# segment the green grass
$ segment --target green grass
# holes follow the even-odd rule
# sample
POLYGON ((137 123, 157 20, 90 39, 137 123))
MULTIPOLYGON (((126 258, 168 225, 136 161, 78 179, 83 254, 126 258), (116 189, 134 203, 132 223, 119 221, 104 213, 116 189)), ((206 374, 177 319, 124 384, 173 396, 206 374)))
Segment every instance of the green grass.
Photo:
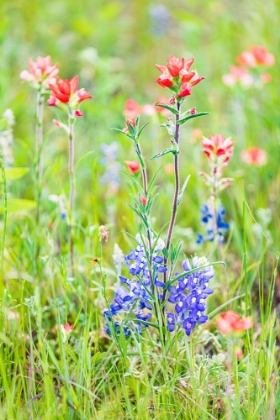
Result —
MULTIPOLYGON (((0 114, 12 107, 16 119, 13 148, 16 168, 29 168, 10 172, 1 165, 0 218, 1 265, 0 306, 0 419, 95 419, 270 420, 280 418, 279 357, 280 326, 279 321, 280 284, 279 279, 280 224, 279 117, 279 64, 278 60, 280 7, 276 0, 236 2, 207 0, 190 4, 177 0, 164 2, 171 15, 168 30, 162 37, 152 34, 151 1, 51 1, 3 0, 0 7, 0 114), (119 163, 135 159, 134 149, 128 139, 110 128, 124 128, 123 106, 126 99, 132 97, 142 104, 155 103, 164 92, 154 81, 159 76, 154 63, 164 63, 171 54, 195 58, 195 67, 206 79, 195 88, 186 108, 195 106, 199 112, 209 111, 210 115, 189 121, 182 129, 181 182, 191 175, 178 215, 173 242, 184 241, 178 267, 185 255, 206 255, 211 263, 221 259, 213 244, 195 245, 196 235, 201 230, 199 209, 209 194, 198 173, 207 168, 199 143, 189 142, 193 129, 200 128, 205 136, 221 132, 235 140, 234 154, 224 174, 235 181, 221 196, 230 230, 226 244, 222 247, 222 259, 227 266, 215 266, 216 275, 210 286, 216 291, 210 298, 208 312, 210 320, 187 337, 182 332, 167 336, 167 345, 163 346, 157 330, 148 329, 141 338, 118 336, 115 341, 105 333, 103 311, 113 296, 117 276, 112 257, 115 242, 127 254, 133 246, 139 221, 127 204, 132 204, 136 190, 132 180, 122 172, 120 189, 115 197, 99 180, 105 170, 100 163, 100 143, 119 142, 119 163), (52 118, 63 118, 58 111, 44 107, 44 170, 40 223, 36 224, 35 184, 35 92, 20 82, 19 73, 27 67, 28 58, 48 54, 60 63, 60 75, 65 78, 79 73, 81 85, 94 95, 94 99, 81 105, 85 116, 76 123, 76 189, 74 227, 76 278, 71 279, 67 221, 61 220, 58 207, 47 198, 51 194, 70 194, 67 168, 68 144, 64 131, 53 127, 52 118), (266 46, 276 57, 276 65, 270 69, 273 81, 260 89, 250 89, 244 92, 231 91, 222 84, 221 78, 235 62, 235 57, 253 44, 266 46), (229 309, 254 318, 254 327, 238 336, 223 336, 217 330, 215 321, 218 314, 229 309), (252 144, 265 149, 268 155, 268 164, 262 167, 251 167, 240 161, 240 152, 252 144), (103 224, 109 228, 111 238, 100 247, 98 227, 103 224), (68 321, 74 328, 65 340, 60 327, 68 321), (270 208, 271 219, 266 223, 259 209, 270 208), (242 347, 243 355, 239 360, 235 355, 235 346, 242 347), (92 265, 90 260, 102 256, 101 264, 92 265)), ((159 125, 165 118, 142 116, 141 123, 149 123, 142 136, 141 146, 148 165, 149 180, 162 165, 155 183, 152 216, 155 229, 159 232, 169 220, 173 190, 173 177, 165 172, 165 164, 172 162, 171 154, 149 163, 150 158, 170 146, 170 139, 159 125)))

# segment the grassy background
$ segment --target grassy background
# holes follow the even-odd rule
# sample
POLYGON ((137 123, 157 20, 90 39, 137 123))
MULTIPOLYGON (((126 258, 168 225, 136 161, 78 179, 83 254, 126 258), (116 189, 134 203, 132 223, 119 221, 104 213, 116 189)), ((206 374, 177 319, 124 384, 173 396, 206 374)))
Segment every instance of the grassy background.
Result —
MULTIPOLYGON (((279 36, 280 5, 276 0, 217 1, 207 0, 189 3, 177 0, 163 2, 169 13, 168 23, 156 22, 151 13, 157 3, 149 1, 68 1, 2 0, 0 7, 0 114, 12 107, 16 118, 14 146, 15 166, 32 168, 24 178, 8 183, 8 198, 34 199, 33 167, 35 143, 35 92, 19 80, 20 71, 27 68, 28 58, 49 54, 60 66, 60 76, 66 78, 80 74, 80 85, 93 94, 94 99, 82 105, 85 117, 76 124, 76 161, 92 150, 77 171, 77 190, 75 206, 75 247, 78 275, 75 281, 70 280, 66 222, 61 221, 54 204, 47 199, 50 194, 68 194, 67 139, 62 130, 53 129, 52 118, 62 118, 54 109, 45 109, 44 126, 46 137, 44 152, 45 174, 40 227, 36 226, 34 211, 15 211, 8 214, 3 280, 5 287, 1 306, 0 357, 0 377, 1 419, 96 419, 217 419, 279 419, 278 362, 280 281, 276 268, 280 242, 279 99, 279 36), (124 230, 133 235, 137 234, 137 221, 126 203, 131 201, 132 186, 123 172, 119 193, 113 197, 99 181, 105 169, 100 163, 100 144, 117 141, 120 147, 119 163, 136 158, 129 140, 110 129, 124 126, 123 108, 126 99, 131 97, 142 104, 155 102, 165 92, 154 82, 158 75, 155 63, 164 64, 171 54, 195 58, 195 67, 206 79, 194 89, 188 103, 199 111, 210 111, 209 116, 193 120, 182 132, 181 179, 191 173, 191 179, 178 215, 175 239, 184 239, 183 253, 207 255, 212 262, 218 258, 211 243, 198 247, 195 243, 196 233, 201 230, 199 208, 209 195, 197 172, 207 167, 199 145, 190 143, 191 131, 197 127, 207 136, 221 131, 236 142, 234 156, 225 172, 236 181, 221 196, 231 228, 228 240, 223 249, 226 271, 216 268, 215 293, 210 302, 209 313, 230 308, 254 317, 255 327, 240 338, 224 338, 215 328, 215 316, 188 339, 182 333, 166 357, 152 333, 144 337, 141 347, 134 336, 128 341, 121 339, 117 346, 104 333, 102 311, 106 305, 102 289, 105 281, 107 297, 111 296, 116 277, 112 258, 113 246, 117 242, 126 254, 134 244, 124 230), (221 78, 235 61, 235 57, 252 45, 265 45, 276 57, 276 65, 269 70, 273 81, 259 89, 231 90, 222 85, 221 78), (240 161, 240 152, 251 145, 266 149, 269 163, 263 167, 250 167, 240 161), (102 274, 89 263, 92 258, 100 255, 96 228, 101 224, 109 225, 110 238, 102 250, 102 274), (76 325, 65 343, 57 325, 67 322, 76 325), (259 212, 260 208, 270 208, 272 217, 267 227, 259 212), (241 344, 244 355, 241 361, 234 356, 234 344, 241 344), (35 241, 40 243, 39 273, 36 268, 35 241), (261 233, 256 235, 256 222, 263 227, 261 233)), ((160 229, 169 218, 173 188, 172 179, 162 168, 157 180, 158 194, 152 213, 156 229, 160 229)), ((150 122, 142 139, 143 152, 147 159, 169 146, 169 138, 158 126, 164 118, 143 116, 142 122, 150 122)), ((172 161, 168 156, 147 165, 150 178, 161 165, 172 161)), ((1 237, 5 231, 1 219, 1 237)))

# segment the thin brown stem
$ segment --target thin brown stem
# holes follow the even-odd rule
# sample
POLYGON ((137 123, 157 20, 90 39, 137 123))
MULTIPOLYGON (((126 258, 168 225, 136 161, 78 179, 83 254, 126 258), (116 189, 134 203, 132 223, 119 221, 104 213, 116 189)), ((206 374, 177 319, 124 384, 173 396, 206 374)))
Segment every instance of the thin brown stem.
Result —
MULTIPOLYGON (((175 223, 177 214, 178 202, 179 191, 180 187, 179 168, 179 156, 177 153, 174 157, 174 168, 175 184, 175 188, 173 201, 172 212, 168 232, 166 246, 167 251, 169 251, 170 247, 175 223)), ((179 145, 180 127, 178 123, 180 116, 180 106, 181 106, 179 102, 177 102, 177 109, 178 113, 176 116, 176 120, 175 133, 174 140, 177 146, 179 145)), ((166 292, 166 288, 163 293, 163 302, 165 301, 167 290, 166 292)), ((167 272, 164 273, 164 283, 168 282, 167 281, 167 272)), ((165 257, 164 262, 165 266, 167 264, 168 258, 165 257)), ((163 315, 164 313, 164 306, 163 308, 163 315)))

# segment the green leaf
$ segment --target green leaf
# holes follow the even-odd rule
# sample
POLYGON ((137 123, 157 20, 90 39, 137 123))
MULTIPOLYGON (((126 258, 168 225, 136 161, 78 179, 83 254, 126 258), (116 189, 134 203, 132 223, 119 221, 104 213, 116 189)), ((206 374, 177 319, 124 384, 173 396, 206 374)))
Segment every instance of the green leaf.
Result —
POLYGON ((146 228, 148 228, 149 227, 147 221, 144 216, 139 210, 132 206, 133 205, 128 204, 128 205, 140 218, 143 222, 146 228))
POLYGON ((139 138, 141 134, 144 129, 149 123, 145 123, 147 124, 144 124, 141 128, 138 133, 138 138, 139 138))
POLYGON ((163 248, 162 253, 165 259, 166 258, 167 260, 168 256, 169 252, 168 252, 167 248, 163 248))
POLYGON ((170 149, 166 149, 162 152, 158 154, 153 156, 150 160, 151 161, 165 155, 169 153, 172 153, 174 155, 178 155, 180 152, 172 148, 168 148, 170 149))
POLYGON ((172 112, 173 114, 178 115, 179 115, 179 112, 173 107, 163 103, 156 103, 155 105, 166 109, 172 112))
POLYGON ((160 166, 158 170, 157 170, 153 176, 153 177, 149 183, 148 190, 148 195, 152 189, 155 182, 157 176, 160 170, 161 170, 163 166, 164 165, 160 166))
POLYGON ((200 112, 192 115, 188 115, 188 116, 177 121, 177 124, 181 125, 185 123, 187 121, 191 119, 206 115, 210 114, 208 113, 210 112, 200 112))
POLYGON ((130 139, 134 140, 133 139, 133 135, 132 137, 131 134, 123 131, 123 129, 113 128, 112 129, 112 130, 117 131, 121 133, 130 139))
POLYGON ((94 151, 90 151, 88 152, 81 157, 75 165, 74 170, 76 171, 77 169, 86 158, 90 155, 94 153, 94 151))
POLYGON ((175 281, 179 280, 184 277, 195 272, 204 270, 205 268, 216 265, 224 265, 225 267, 225 263, 223 261, 219 261, 217 262, 213 262, 203 266, 198 267, 188 271, 182 273, 169 280, 166 284, 165 288, 163 289, 167 289, 169 285, 173 284, 175 281))
MULTIPOLYGON (((26 211, 34 209, 36 206, 36 202, 32 200, 22 199, 9 199, 8 202, 8 213, 23 211, 26 211)), ((4 207, 3 203, 0 203, 0 213, 4 213, 4 207)))
POLYGON ((185 181, 178 195, 177 204, 178 207, 181 203, 183 198, 184 191, 186 188, 191 175, 188 175, 188 176, 185 181))
MULTIPOLYGON (((6 180, 8 181, 18 179, 23 177, 29 170, 29 168, 20 167, 10 168, 5 169, 6 180)), ((3 181, 2 176, 2 172, 0 175, 0 179, 2 183, 3 181)))

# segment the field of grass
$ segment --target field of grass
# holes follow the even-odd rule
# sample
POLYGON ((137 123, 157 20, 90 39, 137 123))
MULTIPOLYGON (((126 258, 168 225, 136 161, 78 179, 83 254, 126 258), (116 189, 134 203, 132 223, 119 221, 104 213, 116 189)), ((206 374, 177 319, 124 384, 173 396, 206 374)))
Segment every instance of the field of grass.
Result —
MULTIPOLYGON (((95 1, 52 0, 41 2, 34 0, 1 0, 0 5, 0 354, 0 420, 25 419, 87 419, 266 420, 280 419, 279 363, 280 359, 280 217, 280 160, 279 87, 280 3, 276 0, 259 1, 203 0, 198 2, 135 0, 95 1), (167 263, 172 259, 174 272, 182 272, 182 262, 187 258, 206 257, 216 273, 208 285, 214 291, 207 301, 208 321, 195 327, 189 337, 180 326, 168 332, 162 302, 154 290, 152 316, 139 334, 136 327, 126 330, 134 315, 127 314, 120 329, 115 329, 112 320, 103 314, 113 301, 120 283, 119 276, 129 276, 127 264, 115 264, 137 246, 136 235, 163 241, 168 250, 168 229, 173 206, 174 186, 173 164, 178 155, 181 185, 191 175, 179 206, 167 263), (153 156, 175 146, 165 128, 167 117, 176 122, 177 115, 144 111, 153 107, 141 108, 140 126, 147 124, 139 138, 149 184, 156 177, 147 194, 142 184, 141 170, 130 175, 126 161, 137 161, 134 143, 122 130, 126 125, 125 102, 131 98, 141 105, 154 104, 163 96, 170 100, 170 93, 155 81, 161 75, 155 64, 165 65, 172 54, 187 59, 195 57, 193 68, 206 78, 195 86, 182 105, 183 112, 193 108, 210 114, 188 120, 180 129, 180 154, 168 153, 154 160, 153 156), (48 55, 59 64, 59 77, 65 80, 79 74, 79 85, 94 97, 81 103, 83 118, 75 118, 74 137, 75 151, 73 173, 69 175, 69 138, 67 113, 47 104, 49 91, 43 97, 43 117, 41 125, 38 108, 38 91, 20 78, 20 73, 28 68, 28 59, 48 55), (233 180, 218 196, 226 212, 224 218, 229 227, 222 245, 216 239, 197 244, 198 233, 205 234, 205 227, 201 222, 201 206, 210 200, 211 188, 204 183, 199 172, 209 172, 208 159, 202 150, 201 140, 220 132, 234 141, 234 151, 222 175, 233 180), (275 57, 274 65, 246 67, 255 82, 228 86, 223 78, 237 62, 236 57, 254 45, 263 46, 275 57), (243 331, 225 333, 217 326, 221 313, 232 311, 253 321, 253 326, 243 331), (246 163, 243 152, 253 146, 266 152, 266 160, 257 164, 246 163), (41 150, 35 147, 42 127, 41 150), (75 195, 72 204, 70 199, 74 179, 75 195), (149 200, 147 206, 138 198, 143 196, 149 200)), ((150 274, 152 257, 147 239, 147 257, 150 274)))

